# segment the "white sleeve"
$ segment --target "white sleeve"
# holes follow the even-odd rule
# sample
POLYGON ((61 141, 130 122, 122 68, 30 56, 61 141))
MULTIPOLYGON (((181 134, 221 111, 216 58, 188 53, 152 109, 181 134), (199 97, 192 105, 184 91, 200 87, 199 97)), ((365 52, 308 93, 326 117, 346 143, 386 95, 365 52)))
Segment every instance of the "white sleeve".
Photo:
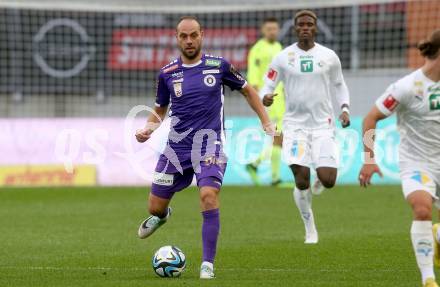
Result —
POLYGON ((272 94, 280 81, 282 81, 283 77, 283 70, 280 64, 280 58, 282 54, 278 54, 278 55, 274 57, 274 58, 269 66, 269 68, 264 77, 264 84, 263 86, 260 90, 259 95, 261 99, 267 94, 272 94))
POLYGON ((345 82, 343 77, 341 63, 338 56, 334 53, 334 59, 331 67, 330 82, 332 86, 333 92, 339 107, 340 108, 345 104, 349 106, 350 104, 350 100, 348 88, 345 82))
POLYGON ((411 89, 407 87, 407 86, 403 80, 399 80, 389 86, 386 90, 376 101, 376 106, 384 115, 388 116, 392 114, 396 109, 400 105, 405 102, 406 99, 410 94, 411 89))

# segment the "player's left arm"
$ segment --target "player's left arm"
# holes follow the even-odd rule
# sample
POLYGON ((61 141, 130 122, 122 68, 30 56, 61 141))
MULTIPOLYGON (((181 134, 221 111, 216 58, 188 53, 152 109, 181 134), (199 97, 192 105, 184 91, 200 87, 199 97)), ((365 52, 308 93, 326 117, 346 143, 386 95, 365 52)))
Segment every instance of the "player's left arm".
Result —
POLYGON ((330 78, 330 83, 332 86, 334 95, 339 106, 341 110, 341 115, 340 113, 339 119, 341 123, 343 128, 349 127, 350 123, 350 119, 349 110, 350 100, 348 88, 345 82, 342 72, 342 68, 341 63, 338 56, 335 53, 333 63, 331 67, 330 78))

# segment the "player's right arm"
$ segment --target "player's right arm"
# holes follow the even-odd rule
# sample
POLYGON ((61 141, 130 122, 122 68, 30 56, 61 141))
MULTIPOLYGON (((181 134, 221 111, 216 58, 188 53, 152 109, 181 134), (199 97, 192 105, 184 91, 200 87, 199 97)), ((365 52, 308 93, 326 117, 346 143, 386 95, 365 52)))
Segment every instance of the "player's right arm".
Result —
POLYGON ((156 100, 154 110, 149 116, 146 124, 144 128, 137 130, 135 135, 138 142, 142 143, 149 139, 151 135, 160 125, 165 117, 167 112, 170 99, 170 92, 165 81, 164 76, 161 72, 158 77, 157 83, 156 94, 156 100))
POLYGON ((375 172, 382 176, 382 174, 378 165, 375 160, 374 148, 375 136, 375 130, 378 122, 386 118, 392 114, 405 99, 408 94, 404 84, 400 81, 391 85, 382 96, 378 98, 375 105, 363 120, 363 133, 364 155, 364 163, 359 174, 359 181, 361 186, 366 187, 371 183, 371 178, 375 172))
POLYGON ((279 63, 280 62, 280 58, 282 54, 278 54, 278 55, 274 57, 264 78, 264 85, 260 91, 259 94, 264 106, 270 106, 273 104, 274 98, 277 94, 274 94, 274 91, 278 84, 283 78, 283 74, 281 66, 279 63))

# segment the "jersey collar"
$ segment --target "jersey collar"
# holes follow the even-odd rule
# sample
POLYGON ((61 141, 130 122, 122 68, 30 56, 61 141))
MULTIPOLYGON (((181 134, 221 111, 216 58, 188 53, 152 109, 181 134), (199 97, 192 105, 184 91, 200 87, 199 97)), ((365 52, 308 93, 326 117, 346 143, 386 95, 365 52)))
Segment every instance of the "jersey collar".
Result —
POLYGON ((190 68, 195 67, 199 65, 203 62, 205 55, 206 54, 202 54, 202 55, 201 59, 197 62, 192 64, 184 64, 182 61, 181 57, 179 57, 179 61, 181 66, 186 68, 190 68))

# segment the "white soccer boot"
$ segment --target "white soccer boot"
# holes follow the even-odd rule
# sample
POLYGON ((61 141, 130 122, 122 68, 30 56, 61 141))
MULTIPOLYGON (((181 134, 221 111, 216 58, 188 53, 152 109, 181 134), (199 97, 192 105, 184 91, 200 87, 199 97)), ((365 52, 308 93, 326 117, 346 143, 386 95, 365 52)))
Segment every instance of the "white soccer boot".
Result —
POLYGON ((200 269, 200 279, 214 279, 215 277, 214 272, 214 268, 212 263, 206 261, 202 263, 200 269))
POLYGON ((152 215, 147 218, 147 219, 143 221, 138 230, 138 235, 140 239, 144 239, 148 237, 152 234, 161 226, 167 221, 170 216, 172 211, 171 207, 168 207, 168 211, 167 215, 163 218, 162 219, 157 216, 152 215))

